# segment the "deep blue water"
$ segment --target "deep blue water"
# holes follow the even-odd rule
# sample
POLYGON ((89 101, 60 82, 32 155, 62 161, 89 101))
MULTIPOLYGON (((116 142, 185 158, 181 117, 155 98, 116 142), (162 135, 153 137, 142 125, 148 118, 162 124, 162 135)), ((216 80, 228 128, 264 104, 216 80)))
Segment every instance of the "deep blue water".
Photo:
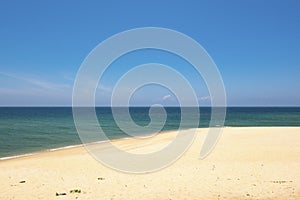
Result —
MULTIPOLYGON (((81 143, 74 124, 72 113, 72 108, 68 107, 0 107, 0 157, 12 156, 32 152, 78 144, 81 143)), ((300 126, 300 107, 228 107, 227 112, 225 126, 300 126)), ((103 130, 111 138, 129 137, 116 125, 111 112, 111 108, 107 107, 100 107, 96 109, 99 122, 103 130)), ((166 107, 167 116, 167 120, 162 130, 171 130, 178 129, 181 116, 180 108, 172 107, 166 107)), ((131 107, 130 112, 131 116, 136 123, 141 126, 146 126, 150 122, 149 111, 149 107, 131 107)), ((207 107, 205 108, 200 108, 200 122, 198 127, 208 127, 211 114, 211 109, 207 107)), ((184 128, 194 128, 187 123, 184 128)))

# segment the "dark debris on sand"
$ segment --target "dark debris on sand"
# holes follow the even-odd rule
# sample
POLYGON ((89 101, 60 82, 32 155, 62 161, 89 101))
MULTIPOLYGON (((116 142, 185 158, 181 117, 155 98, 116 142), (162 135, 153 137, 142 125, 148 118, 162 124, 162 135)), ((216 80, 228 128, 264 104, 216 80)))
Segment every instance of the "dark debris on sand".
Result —
POLYGON ((56 196, 60 196, 67 195, 67 194, 63 192, 64 193, 57 193, 56 191, 56 196))

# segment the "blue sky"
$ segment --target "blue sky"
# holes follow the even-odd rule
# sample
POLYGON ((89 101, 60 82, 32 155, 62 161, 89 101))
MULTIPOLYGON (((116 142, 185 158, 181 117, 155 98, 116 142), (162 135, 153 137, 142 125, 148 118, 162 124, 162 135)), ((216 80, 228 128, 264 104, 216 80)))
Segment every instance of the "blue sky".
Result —
MULTIPOLYGON (((13 105, 53 105, 71 105, 73 82, 81 63, 91 50, 102 41, 115 34, 133 28, 152 26, 170 28, 181 32, 193 38, 203 46, 214 60, 223 78, 227 94, 228 105, 249 106, 279 105, 284 106, 300 106, 300 5, 299 1, 200 1, 105 1, 10 1, 2 0, 0 4, 0 106, 13 105)), ((118 68, 129 63, 134 64, 133 60, 148 62, 157 59, 158 52, 141 52, 127 57, 123 64, 121 58, 112 73, 107 73, 103 80, 103 84, 97 92, 97 103, 102 104, 107 103, 109 93, 117 77, 118 68)), ((194 77, 191 69, 175 57, 162 53, 160 57, 162 62, 166 62, 178 69, 187 76, 196 91, 200 105, 208 104, 209 96, 200 77, 194 77)), ((137 105, 159 103, 163 100, 171 100, 165 103, 170 105, 174 103, 170 97, 171 93, 165 89, 152 87, 147 87, 142 91, 137 91, 132 102, 137 105)))

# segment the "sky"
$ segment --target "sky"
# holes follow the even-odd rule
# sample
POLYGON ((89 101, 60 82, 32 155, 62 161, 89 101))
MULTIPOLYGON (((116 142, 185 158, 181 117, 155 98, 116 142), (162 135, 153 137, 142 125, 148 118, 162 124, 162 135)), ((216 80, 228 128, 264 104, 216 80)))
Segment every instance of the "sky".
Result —
MULTIPOLYGON (((184 33, 202 45, 217 65, 225 85, 228 106, 300 106, 300 2, 296 0, 242 1, 181 1, 167 0, 139 1, 135 0, 115 1, 31 1, 1 0, 0 5, 0 106, 72 106, 72 93, 75 77, 84 59, 99 43, 117 33, 135 28, 148 27, 161 27, 175 30, 184 33)), ((145 50, 130 54, 123 58, 118 59, 108 70, 100 83, 96 93, 96 104, 103 105, 109 104, 111 92, 118 79, 124 73, 135 65, 150 62, 165 63, 177 70, 189 80, 196 93, 200 105, 210 105, 210 95, 201 76, 196 76, 191 66, 175 55, 153 50, 145 50)), ((142 88, 131 97, 131 105, 147 105, 152 104, 175 105, 177 101, 173 93, 167 89, 155 85, 142 88)))

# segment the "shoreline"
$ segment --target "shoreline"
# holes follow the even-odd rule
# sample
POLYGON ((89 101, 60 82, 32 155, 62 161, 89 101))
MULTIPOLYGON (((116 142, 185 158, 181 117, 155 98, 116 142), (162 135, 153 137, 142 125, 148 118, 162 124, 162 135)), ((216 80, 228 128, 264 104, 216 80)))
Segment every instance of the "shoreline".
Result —
MULTIPOLYGON (((37 151, 30 152, 22 154, 12 155, 10 156, 0 157, 0 162, 3 161, 15 159, 37 155, 50 152, 58 151, 75 148, 82 147, 86 148, 85 147, 86 145, 90 145, 104 143, 111 141, 116 141, 120 140, 133 139, 130 137, 122 137, 120 138, 115 138, 117 139, 99 141, 91 142, 86 144, 80 143, 82 144, 73 144, 65 146, 57 147, 49 149, 45 149, 37 151)), ((300 129, 300 125, 298 126, 224 126, 222 127, 223 129, 230 128, 295 128, 299 127, 300 129)), ((176 131, 178 130, 168 130, 160 132, 160 134, 164 134, 171 133, 176 131)), ((198 128, 193 128, 195 129, 199 129, 199 130, 203 129, 207 129, 210 127, 202 127, 198 128)), ((187 131, 192 129, 190 128, 186 128, 188 129, 182 129, 182 131, 187 131)), ((152 134, 148 134, 141 136, 142 139, 142 137, 147 137, 147 135, 150 135, 150 138, 152 134)), ((220 128, 221 127, 216 127, 216 128, 220 128)), ((213 128, 215 127, 211 127, 209 128, 213 128)))
MULTIPOLYGON (((11 156, 0 157, 0 162, 2 161, 14 159, 31 156, 45 153, 50 152, 58 151, 67 149, 81 147, 85 147, 86 145, 90 145, 104 143, 111 141, 116 141, 120 140, 133 139, 130 137, 120 137, 122 138, 118 138, 110 140, 106 140, 91 142, 86 144, 80 143, 82 144, 72 144, 67 146, 57 147, 49 149, 44 149, 39 151, 35 151, 22 154, 13 155, 11 156)), ((168 130, 158 133, 161 134, 166 134, 168 133, 178 131, 176 130, 168 130)), ((150 136, 150 138, 152 134, 144 134, 146 135, 141 135, 140 138, 145 138, 150 136)), ((182 131, 192 130, 189 128, 185 129, 182 129, 182 131)), ((203 128, 194 128, 197 129, 203 129, 203 128)))

